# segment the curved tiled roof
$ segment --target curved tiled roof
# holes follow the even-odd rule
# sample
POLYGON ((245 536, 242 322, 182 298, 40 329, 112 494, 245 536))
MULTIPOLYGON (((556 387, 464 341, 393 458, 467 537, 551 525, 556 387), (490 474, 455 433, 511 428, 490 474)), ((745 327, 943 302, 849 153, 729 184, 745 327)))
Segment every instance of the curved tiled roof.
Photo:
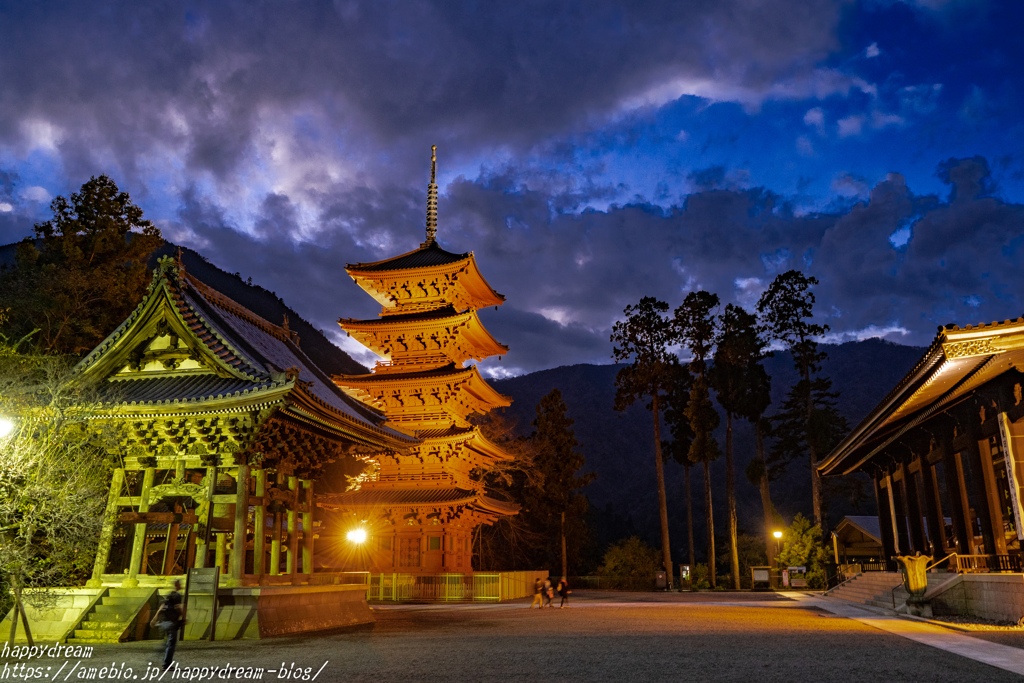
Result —
POLYGON ((142 403, 167 403, 209 400, 247 394, 282 385, 271 381, 254 382, 235 378, 224 378, 209 374, 190 375, 155 378, 121 379, 112 382, 108 396, 115 402, 130 405, 136 405, 142 403))
POLYGON ((348 493, 317 496, 317 504, 323 507, 354 508, 379 507, 398 507, 428 505, 455 505, 471 503, 480 496, 476 491, 453 487, 449 488, 389 488, 385 489, 365 488, 348 493))
POLYGON ((416 250, 388 259, 376 262, 348 264, 347 269, 362 272, 376 272, 448 265, 467 259, 471 253, 458 254, 449 252, 439 247, 436 242, 430 242, 416 250))

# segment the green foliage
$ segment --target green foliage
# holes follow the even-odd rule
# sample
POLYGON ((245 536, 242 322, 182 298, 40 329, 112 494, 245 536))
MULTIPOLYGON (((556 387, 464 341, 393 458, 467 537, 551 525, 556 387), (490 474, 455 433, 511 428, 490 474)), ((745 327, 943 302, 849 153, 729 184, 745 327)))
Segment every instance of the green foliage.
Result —
POLYGON ((689 293, 681 304, 675 311, 672 323, 680 340, 693 356, 689 368, 693 374, 700 376, 704 374, 719 332, 716 312, 720 303, 718 295, 703 290, 689 293))
POLYGON ((708 383, 704 377, 698 376, 693 380, 689 401, 685 411, 691 429, 694 435, 690 445, 689 454, 690 461, 694 463, 705 463, 715 461, 720 456, 720 449, 713 433, 720 423, 720 418, 710 399, 708 383))
POLYGON ((757 309, 772 336, 782 342, 792 353, 795 367, 802 376, 819 371, 819 362, 825 358, 825 354, 818 352, 818 344, 816 340, 831 330, 828 325, 814 324, 808 321, 813 315, 815 296, 809 289, 819 281, 796 270, 791 270, 776 277, 758 302, 757 309))
POLYGON ((649 579, 662 569, 658 552, 636 536, 632 536, 613 545, 606 551, 599 574, 617 578, 649 579))
POLYGON ((709 575, 709 569, 707 564, 703 563, 698 563, 691 569, 691 577, 692 587, 699 590, 705 590, 710 588, 709 575))
POLYGON ((614 344, 612 358, 617 362, 632 361, 631 365, 621 369, 616 378, 616 389, 615 410, 622 411, 639 399, 652 397, 668 390, 669 370, 673 357, 666 349, 676 342, 677 336, 670 321, 667 317, 668 305, 652 297, 645 297, 635 306, 627 306, 624 310, 625 319, 614 323, 610 340, 614 344))
POLYGON ((93 348, 127 317, 143 296, 150 279, 147 267, 147 259, 163 241, 160 232, 106 175, 92 178, 68 198, 57 196, 51 204, 53 218, 34 227, 34 239, 26 238, 17 248, 16 266, 0 272, 0 299, 11 307, 10 332, 16 338, 38 329, 33 341, 39 348, 51 353, 81 354, 93 348))
POLYGON ((714 364, 708 371, 711 387, 715 390, 718 402, 727 412, 744 418, 751 422, 758 420, 770 404, 771 379, 762 363, 771 354, 766 351, 768 343, 758 322, 756 316, 733 304, 728 304, 719 321, 721 332, 714 355, 714 364))
POLYGON ((690 446, 694 436, 687 413, 692 385, 692 376, 687 367, 679 363, 678 359, 673 357, 667 368, 666 384, 667 390, 663 403, 664 409, 663 418, 672 440, 664 440, 662 444, 663 456, 666 460, 670 458, 676 462, 688 467, 691 463, 689 459, 690 446))
POLYGON ((808 586, 812 588, 820 588, 824 586, 825 580, 825 570, 824 566, 827 561, 828 555, 826 548, 822 544, 822 530, 801 514, 797 514, 792 524, 784 532, 782 549, 777 558, 780 567, 797 566, 806 566, 808 571, 808 586))
MULTIPOLYGON (((751 573, 750 568, 756 566, 768 566, 764 538, 743 533, 739 533, 737 537, 737 543, 741 584, 743 588, 751 588, 751 573)), ((728 549, 719 555, 718 561, 721 566, 727 566, 730 561, 728 549)))
MULTIPOLYGON (((110 472, 119 439, 118 427, 96 419, 100 410, 97 392, 74 377, 67 358, 22 351, 0 334, 0 415, 14 421, 15 429, 0 441, 3 459, 0 463, 0 573, 11 588, 18 590, 29 587, 79 584, 90 572, 103 519, 110 472)), ((45 598, 35 592, 26 598, 37 602, 45 598)))
POLYGON ((536 476, 523 492, 525 505, 537 519, 537 526, 542 527, 547 542, 561 551, 562 513, 565 515, 566 557, 562 561, 575 568, 583 545, 589 537, 585 520, 588 504, 587 498, 577 492, 597 478, 594 473, 577 474, 586 463, 583 454, 577 450, 578 445, 572 428, 573 420, 567 416, 567 408, 558 389, 554 389, 537 404, 537 416, 533 424, 536 430, 531 437, 534 450, 533 464, 536 476))

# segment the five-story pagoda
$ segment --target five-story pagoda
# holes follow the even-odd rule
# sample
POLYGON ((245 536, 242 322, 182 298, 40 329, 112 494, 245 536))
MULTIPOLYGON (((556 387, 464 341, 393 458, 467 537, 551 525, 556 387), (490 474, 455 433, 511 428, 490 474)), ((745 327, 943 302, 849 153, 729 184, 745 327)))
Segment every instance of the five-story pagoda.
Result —
POLYGON ((474 365, 464 366, 469 359, 479 361, 508 351, 486 331, 477 314, 479 308, 502 305, 504 297, 493 290, 480 273, 472 253, 452 254, 436 244, 437 220, 436 150, 434 146, 427 205, 426 240, 418 249, 386 260, 348 265, 346 270, 356 283, 383 305, 380 318, 372 320, 340 319, 339 324, 349 335, 382 357, 371 374, 334 376, 336 384, 351 395, 384 412, 389 426, 421 439, 409 451, 381 453, 376 459, 376 469, 357 490, 318 499, 320 506, 345 513, 370 527, 370 569, 416 573, 470 572, 474 529, 482 523, 490 524, 503 515, 516 514, 519 506, 487 496, 478 471, 509 457, 466 419, 471 415, 510 405, 510 400, 490 387, 474 365))

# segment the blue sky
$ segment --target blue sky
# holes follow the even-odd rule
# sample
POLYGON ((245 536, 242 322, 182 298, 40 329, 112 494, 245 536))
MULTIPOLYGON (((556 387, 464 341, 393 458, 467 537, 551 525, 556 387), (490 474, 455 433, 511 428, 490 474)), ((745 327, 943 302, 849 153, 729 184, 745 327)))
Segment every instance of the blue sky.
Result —
POLYGON ((223 269, 252 277, 344 344, 334 321, 339 317, 376 315, 374 305, 344 276, 344 263, 373 260, 414 248, 422 239, 430 144, 439 145, 440 242, 452 251, 474 251, 486 275, 509 302, 484 320, 512 350, 505 362, 485 364, 491 373, 523 372, 572 362, 610 362, 609 330, 624 306, 650 294, 676 305, 692 288, 707 288, 748 307, 778 271, 799 267, 819 278, 818 311, 836 341, 879 335, 901 343, 926 344, 938 326, 1021 316, 1024 186, 1021 3, 990 0, 690 0, 683 2, 337 2, 157 4, 51 2, 0 6, 0 243, 22 239, 47 213, 51 197, 73 191, 92 174, 107 173, 129 192, 171 240, 194 247, 223 269))

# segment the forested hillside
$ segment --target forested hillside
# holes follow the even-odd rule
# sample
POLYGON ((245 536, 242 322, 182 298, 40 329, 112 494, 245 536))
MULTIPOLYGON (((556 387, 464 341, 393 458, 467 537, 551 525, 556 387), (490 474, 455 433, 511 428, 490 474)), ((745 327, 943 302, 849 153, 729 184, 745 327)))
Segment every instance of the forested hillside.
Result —
MULTIPOLYGON (((604 543, 633 531, 657 547, 658 533, 651 414, 640 402, 621 414, 613 410, 617 365, 573 365, 492 382, 497 389, 515 400, 508 413, 516 418, 523 433, 529 433, 536 404, 549 390, 559 387, 574 421, 576 436, 587 459, 587 470, 598 473, 597 480, 585 490, 594 509, 595 536, 604 543)), ((877 340, 822 346, 829 353, 821 374, 831 377, 840 396, 838 408, 853 428, 918 360, 924 350, 877 340)), ((755 452, 752 426, 737 421, 734 431, 737 474, 738 515, 740 531, 757 535, 762 530, 762 508, 758 490, 746 480, 743 471, 755 452)), ((773 503, 788 521, 798 512, 810 515, 810 478, 808 462, 794 462, 772 488, 773 503)), ((665 466, 672 544, 678 558, 686 553, 685 508, 682 468, 672 461, 665 466)), ((796 377, 789 353, 777 353, 765 363, 772 378, 773 409, 780 404, 796 377)), ((862 487, 864 498, 858 501, 835 495, 829 501, 830 516, 835 522, 844 514, 875 514, 875 503, 869 484, 862 487)), ((712 465, 716 529, 724 531, 724 457, 712 465)), ((697 556, 704 556, 703 491, 695 476, 693 489, 697 556)), ((724 420, 716 436, 724 447, 724 420)))

